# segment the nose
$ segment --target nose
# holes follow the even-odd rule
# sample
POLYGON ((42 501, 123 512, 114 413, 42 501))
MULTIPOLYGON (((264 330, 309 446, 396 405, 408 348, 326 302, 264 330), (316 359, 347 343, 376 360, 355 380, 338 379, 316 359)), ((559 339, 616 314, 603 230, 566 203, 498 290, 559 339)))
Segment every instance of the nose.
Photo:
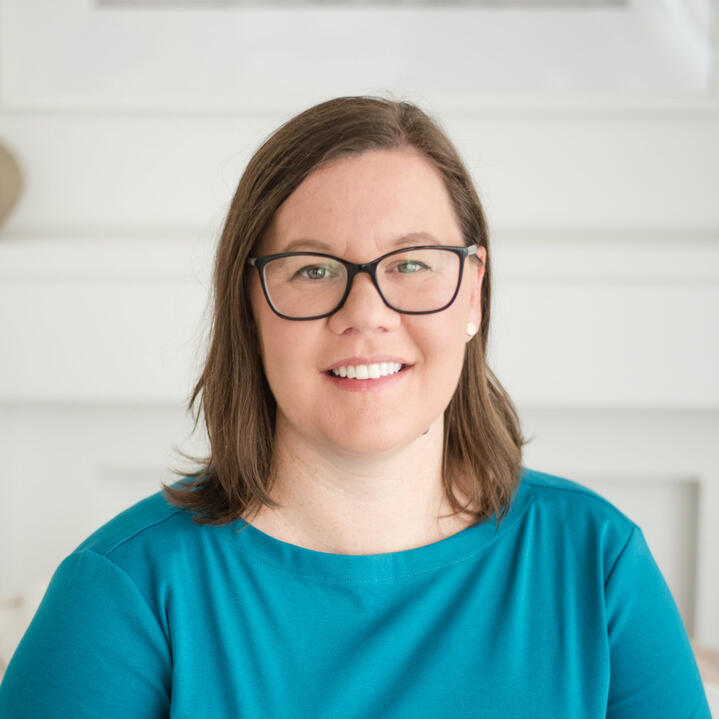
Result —
POLYGON ((386 305, 368 272, 359 272, 353 279, 348 296, 341 308, 328 318, 330 329, 339 333, 343 334, 354 329, 361 332, 380 330, 389 330, 398 326, 401 321, 400 314, 386 305))

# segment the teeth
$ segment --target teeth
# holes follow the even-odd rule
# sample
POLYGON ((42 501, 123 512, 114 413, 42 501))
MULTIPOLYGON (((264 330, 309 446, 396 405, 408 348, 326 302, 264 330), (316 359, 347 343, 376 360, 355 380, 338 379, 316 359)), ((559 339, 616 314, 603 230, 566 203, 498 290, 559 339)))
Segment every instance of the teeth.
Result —
POLYGON ((374 379, 396 373, 400 371, 402 364, 393 362, 384 362, 367 365, 347 366, 341 366, 330 371, 336 376, 360 380, 369 379, 374 379))

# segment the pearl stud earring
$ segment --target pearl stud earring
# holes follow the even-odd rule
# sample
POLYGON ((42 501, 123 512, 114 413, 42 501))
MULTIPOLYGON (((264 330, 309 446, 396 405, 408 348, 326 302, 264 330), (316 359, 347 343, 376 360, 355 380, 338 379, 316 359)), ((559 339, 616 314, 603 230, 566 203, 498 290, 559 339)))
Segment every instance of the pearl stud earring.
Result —
POLYGON ((466 334, 471 337, 475 335, 477 331, 477 328, 475 324, 471 322, 468 322, 466 326, 466 334))

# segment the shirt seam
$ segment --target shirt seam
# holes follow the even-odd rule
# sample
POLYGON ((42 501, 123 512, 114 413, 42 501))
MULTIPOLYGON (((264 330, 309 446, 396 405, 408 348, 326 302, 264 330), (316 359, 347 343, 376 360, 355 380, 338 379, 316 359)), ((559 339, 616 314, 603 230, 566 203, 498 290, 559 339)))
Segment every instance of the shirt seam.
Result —
POLYGON ((102 556, 105 556, 109 561, 109 555, 111 554, 121 546, 134 538, 146 530, 158 525, 164 522, 183 510, 175 509, 165 516, 147 523, 132 533, 117 540, 110 548, 103 552, 88 547, 88 549, 102 556))
POLYGON ((628 546, 630 542, 639 528, 636 524, 632 524, 632 527, 628 537, 618 554, 613 563, 610 569, 604 582, 604 587, 606 591, 606 589, 616 567, 628 546))
POLYGON ((534 487, 549 490, 572 493, 581 495, 585 497, 599 502, 610 508, 627 519, 632 525, 636 526, 626 515, 608 500, 604 497, 594 492, 588 488, 582 488, 564 487, 548 485, 532 479, 525 477, 522 481, 534 487))
POLYGON ((259 561, 281 572, 295 576, 318 580, 326 583, 337 584, 373 584, 391 581, 411 581, 417 578, 435 571, 460 564, 473 558, 490 547, 496 542, 519 526, 519 521, 531 505, 535 498, 530 496, 511 525, 507 527, 502 537, 496 536, 492 537, 490 541, 475 549, 460 559, 453 560, 421 571, 399 574, 389 574, 383 577, 363 578, 350 578, 297 570, 284 566, 266 558, 262 553, 241 546, 242 553, 251 555, 259 561))
POLYGON ((146 606, 148 611, 155 621, 167 643, 170 648, 170 640, 165 631, 161 623, 158 619, 153 611, 151 606, 135 581, 127 571, 104 554, 88 548, 72 553, 80 555, 84 552, 91 554, 100 558, 116 569, 125 576, 141 599, 142 603, 146 606))

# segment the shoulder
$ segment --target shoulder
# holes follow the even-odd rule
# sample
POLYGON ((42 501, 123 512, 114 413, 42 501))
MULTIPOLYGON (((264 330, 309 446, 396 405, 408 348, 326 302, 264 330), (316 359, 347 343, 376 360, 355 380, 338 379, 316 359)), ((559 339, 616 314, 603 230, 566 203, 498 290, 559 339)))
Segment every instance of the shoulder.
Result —
POLYGON ((618 557, 633 535, 642 531, 634 521, 599 493, 572 479, 531 469, 524 468, 520 481, 519 492, 524 494, 524 502, 528 507, 523 521, 533 529, 532 534, 540 537, 545 546, 559 545, 577 552, 598 551, 610 566, 618 557))
MULTIPOLYGON (((140 631, 146 631, 148 636, 142 639, 143 652, 152 640, 159 648, 170 633, 166 618, 167 586, 191 586, 192 579, 184 569, 185 556, 206 527, 194 523, 190 512, 170 504, 161 490, 141 500, 118 514, 94 531, 61 561, 53 573, 41 605, 45 622, 61 631, 60 623, 66 628, 73 623, 80 627, 105 626, 124 642, 137 639, 140 631), (72 607, 72 619, 68 613, 68 607, 72 607), (131 626, 122 626, 129 619, 131 626)), ((171 485, 181 486, 184 479, 171 485)))
MULTIPOLYGON (((94 586, 97 591, 114 592, 117 586, 127 584, 141 595, 156 617, 164 621, 167 587, 191 587, 203 562, 203 558, 209 554, 228 536, 228 530, 213 531, 215 527, 195 522, 190 511, 171 504, 162 490, 145 498, 119 513, 88 536, 63 562, 65 572, 73 575, 76 567, 82 567, 86 577, 86 586, 94 586)), ((185 482, 184 478, 170 485, 178 488, 185 482)))
MULTIPOLYGON (((91 552, 108 558, 134 546, 146 549, 148 544, 163 545, 170 545, 199 526, 192 522, 192 516, 188 511, 170 504, 162 491, 158 491, 119 513, 92 533, 72 553, 91 552)), ((177 487, 182 486, 183 479, 170 486, 177 487)))
POLYGON ((585 517, 591 515, 616 524, 628 530, 636 526, 632 520, 607 499, 597 492, 578 482, 561 476, 523 467, 523 471, 520 481, 521 487, 535 505, 548 511, 562 510, 566 512, 577 513, 585 517))

